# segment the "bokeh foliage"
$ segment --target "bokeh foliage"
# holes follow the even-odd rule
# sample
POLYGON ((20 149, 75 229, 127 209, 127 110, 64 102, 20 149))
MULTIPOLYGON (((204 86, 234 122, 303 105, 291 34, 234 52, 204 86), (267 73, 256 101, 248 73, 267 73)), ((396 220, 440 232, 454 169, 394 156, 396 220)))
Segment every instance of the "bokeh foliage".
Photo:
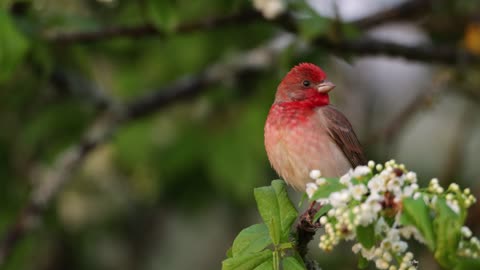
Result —
MULTIPOLYGON (((253 188, 269 183, 275 176, 269 165, 263 146, 263 125, 278 82, 291 66, 301 61, 327 63, 326 49, 306 47, 304 41, 321 34, 336 39, 334 19, 319 16, 302 1, 289 1, 294 11, 313 16, 299 21, 300 39, 284 50, 271 70, 230 79, 211 87, 198 98, 169 105, 155 114, 120 127, 110 142, 93 152, 75 178, 53 202, 45 214, 41 226, 22 241, 6 264, 5 269, 159 269, 182 269, 180 265, 191 254, 176 254, 169 259, 163 243, 170 233, 178 243, 187 243, 176 250, 188 250, 187 245, 192 245, 212 255, 199 269, 218 269, 224 251, 238 231, 256 217, 251 211, 254 207, 253 188), (223 232, 216 243, 196 232, 197 227, 211 229, 212 234, 223 232), (201 238, 204 242, 192 244, 191 235, 201 238)), ((279 25, 262 20, 215 27, 206 31, 178 33, 174 30, 179 25, 212 17, 220 17, 252 8, 251 0, 199 0, 195 1, 151 0, 130 1, 84 0, 71 1, 55 0, 2 0, 0 7, 0 233, 11 224, 35 187, 40 173, 52 165, 56 157, 79 140, 107 104, 128 102, 171 83, 185 75, 197 73, 217 62, 223 62, 269 41, 282 30, 279 25), (160 35, 108 38, 95 42, 63 42, 54 38, 60 33, 94 31, 119 26, 136 26, 150 24, 165 33, 160 35)), ((466 1, 442 1, 433 10, 440 15, 467 12, 470 8, 466 1), (458 2, 454 9, 444 8, 454 2, 458 2)), ((430 36, 456 44, 461 42, 462 34, 439 35, 434 24, 430 36)), ((347 38, 357 37, 362 31, 346 23, 343 30, 347 38)))

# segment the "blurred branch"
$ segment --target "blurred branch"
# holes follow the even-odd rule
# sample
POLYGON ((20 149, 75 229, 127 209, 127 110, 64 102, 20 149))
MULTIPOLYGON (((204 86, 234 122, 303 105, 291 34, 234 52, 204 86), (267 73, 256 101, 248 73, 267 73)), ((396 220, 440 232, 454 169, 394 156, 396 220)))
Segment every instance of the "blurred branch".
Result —
MULTIPOLYGON (((66 33, 59 33, 47 35, 47 39, 52 42, 63 45, 75 43, 85 43, 103 41, 115 38, 136 38, 149 36, 162 37, 168 36, 170 32, 168 33, 159 29, 152 24, 144 24, 146 25, 132 26, 121 26, 102 29, 95 31, 85 31, 66 33)), ((242 24, 256 22, 263 20, 261 14, 253 10, 250 9, 230 15, 207 18, 194 22, 181 24, 174 28, 170 33, 179 34, 189 33, 197 31, 203 31, 215 29, 229 25, 242 24)))
MULTIPOLYGON (((330 50, 344 54, 354 54, 355 56, 370 55, 383 55, 404 58, 410 60, 441 63, 452 65, 463 63, 480 65, 480 56, 472 54, 456 47, 444 47, 432 45, 419 45, 415 46, 403 45, 397 43, 371 39, 342 40, 336 41, 328 37, 322 35, 312 40, 312 44, 330 50)), ((120 37, 133 38, 148 36, 164 37, 169 35, 150 24, 145 25, 116 27, 87 32, 58 33, 47 36, 48 40, 55 43, 66 45, 66 44, 96 42, 120 37)), ((231 15, 209 18, 198 21, 178 25, 171 33, 180 34, 216 29, 227 25, 231 25, 266 21, 258 12, 249 9, 231 15)), ((413 9, 414 4, 407 5, 405 2, 405 6, 401 6, 385 12, 385 14, 376 14, 371 17, 365 18, 355 23, 361 27, 367 27, 382 22, 390 14, 398 13, 402 14, 409 10, 413 9)), ((297 26, 296 20, 293 15, 286 13, 274 20, 269 22, 280 26, 286 30, 293 33, 298 34, 299 30, 297 26)), ((419 4, 415 8, 424 7, 419 4)))
POLYGON ((6 228, 4 235, 0 240, 0 267, 4 265, 9 256, 23 237, 38 224, 49 205, 56 197, 63 187, 73 179, 73 175, 91 152, 107 142, 114 135, 118 128, 139 118, 149 116, 173 103, 195 97, 203 93, 216 84, 222 83, 228 79, 241 77, 246 72, 258 73, 273 65, 274 60, 287 44, 283 40, 286 36, 281 36, 267 45, 238 56, 227 62, 214 65, 195 75, 183 78, 168 86, 164 87, 124 105, 114 104, 109 104, 98 119, 90 127, 80 141, 59 155, 54 162, 52 167, 48 169, 33 181, 36 185, 32 193, 29 201, 23 208, 12 225, 6 228))
POLYGON ((354 25, 361 29, 366 29, 377 26, 384 23, 395 21, 415 18, 425 14, 431 8, 432 0, 409 0, 391 8, 381 11, 365 18, 360 19, 353 22, 353 26, 354 25))

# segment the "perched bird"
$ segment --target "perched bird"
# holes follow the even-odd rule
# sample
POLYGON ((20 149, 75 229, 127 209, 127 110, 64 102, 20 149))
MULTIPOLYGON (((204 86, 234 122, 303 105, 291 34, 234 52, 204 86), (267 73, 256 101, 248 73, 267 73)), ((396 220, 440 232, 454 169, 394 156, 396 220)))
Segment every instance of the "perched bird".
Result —
POLYGON ((324 177, 337 177, 346 173, 350 168, 367 163, 360 144, 350 123, 345 116, 330 104, 328 93, 336 86, 327 80, 325 72, 316 65, 309 63, 302 63, 292 68, 290 72, 283 79, 277 89, 274 102, 269 112, 264 129, 264 141, 269 161, 277 173, 289 184, 298 190, 304 190, 307 183, 312 181, 309 177, 310 170, 319 169, 324 177))

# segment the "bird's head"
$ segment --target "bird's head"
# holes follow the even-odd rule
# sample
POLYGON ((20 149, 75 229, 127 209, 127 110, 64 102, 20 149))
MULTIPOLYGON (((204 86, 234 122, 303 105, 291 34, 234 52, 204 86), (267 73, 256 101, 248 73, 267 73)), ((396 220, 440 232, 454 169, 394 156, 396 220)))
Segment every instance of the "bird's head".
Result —
POLYGON ((301 63, 291 69, 281 82, 277 89, 277 92, 275 98, 275 103, 286 102, 300 102, 309 105, 320 106, 329 104, 329 99, 328 92, 332 90, 335 86, 334 84, 327 80, 325 72, 319 67, 310 63, 301 63))

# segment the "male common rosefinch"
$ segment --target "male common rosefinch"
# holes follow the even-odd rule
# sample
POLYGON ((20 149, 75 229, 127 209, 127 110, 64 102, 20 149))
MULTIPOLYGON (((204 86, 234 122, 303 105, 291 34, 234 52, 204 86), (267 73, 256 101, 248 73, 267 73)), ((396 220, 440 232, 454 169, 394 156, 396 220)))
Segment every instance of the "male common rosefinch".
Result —
POLYGON ((308 182, 312 181, 309 177, 310 170, 319 169, 324 177, 338 177, 346 173, 350 168, 365 164, 366 162, 361 146, 351 125, 345 116, 330 104, 328 92, 336 86, 327 80, 324 71, 314 64, 302 63, 291 70, 284 78, 277 89, 274 102, 270 110, 266 121, 264 133, 265 145, 269 161, 278 174, 289 184, 298 190, 303 190, 308 182))

